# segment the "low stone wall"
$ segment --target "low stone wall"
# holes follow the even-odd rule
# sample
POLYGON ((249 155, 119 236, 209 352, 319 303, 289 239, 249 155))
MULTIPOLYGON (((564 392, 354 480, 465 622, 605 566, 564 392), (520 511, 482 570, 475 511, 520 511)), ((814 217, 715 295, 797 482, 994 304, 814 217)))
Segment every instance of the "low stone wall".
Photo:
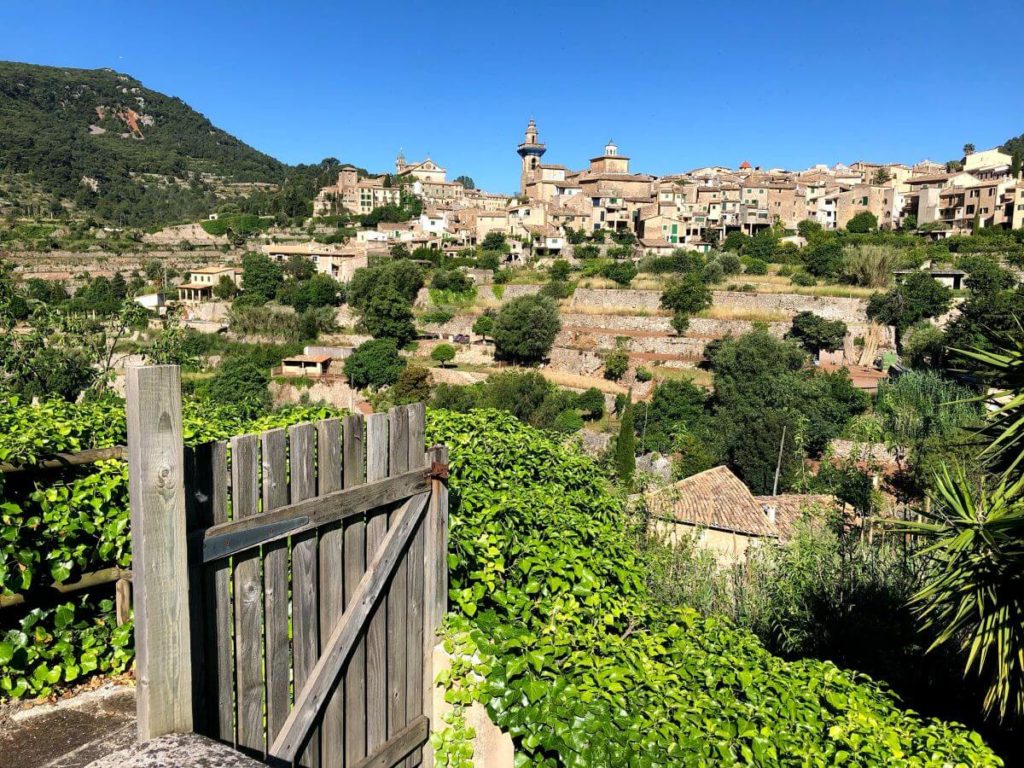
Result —
POLYGON ((364 399, 342 379, 332 378, 324 381, 315 380, 308 386, 297 386, 291 383, 283 383, 272 380, 269 384, 269 390, 271 394, 273 405, 278 406, 288 404, 298 404, 304 401, 314 403, 324 403, 339 409, 346 409, 355 413, 358 403, 364 399))
MULTIPOLYGON (((669 355, 692 360, 699 360, 709 339, 672 336, 641 336, 627 337, 624 343, 626 350, 631 353, 669 355)), ((614 333, 591 332, 568 330, 562 330, 555 339, 556 347, 575 349, 597 355, 591 350, 609 350, 616 347, 621 337, 614 333)))
MULTIPOLYGON (((748 312, 781 312, 791 316, 803 311, 810 311, 827 319, 837 319, 849 323, 865 322, 867 301, 863 299, 838 297, 808 296, 799 294, 742 292, 734 291, 713 291, 714 306, 748 312)), ((661 292, 653 290, 577 288, 571 300, 571 306, 625 309, 643 312, 656 311, 660 309, 661 292)))
MULTIPOLYGON (((622 315, 574 313, 570 312, 562 315, 563 328, 604 330, 609 331, 656 333, 667 335, 676 334, 671 324, 671 318, 662 316, 622 315)), ((732 320, 701 318, 691 318, 689 327, 684 336, 696 338, 721 338, 729 335, 738 336, 753 331, 754 322, 742 320, 732 320)), ((780 338, 790 329, 790 323, 785 322, 768 323, 769 332, 780 338)))
POLYGON ((510 300, 524 296, 538 294, 543 287, 542 285, 534 284, 506 284, 503 291, 501 301, 506 302, 510 300))
POLYGON ((211 235, 204 230, 200 224, 192 223, 167 227, 156 232, 144 235, 143 240, 149 243, 168 245, 176 245, 183 240, 196 244, 207 244, 214 245, 228 242, 226 235, 218 236, 211 235))
POLYGON ((863 299, 842 297, 812 296, 797 294, 779 294, 720 291, 713 291, 714 306, 753 312, 784 312, 789 315, 795 315, 800 312, 809 311, 829 320, 841 320, 847 323, 862 323, 867 321, 866 311, 867 301, 863 299))
POLYGON ((562 346, 554 346, 549 354, 549 364, 552 368, 582 375, 599 375, 603 368, 603 361, 595 352, 569 348, 562 346))
POLYGON ((571 306, 582 306, 653 311, 660 310, 661 291, 652 290, 620 289, 599 289, 577 288, 574 292, 571 301, 571 306))

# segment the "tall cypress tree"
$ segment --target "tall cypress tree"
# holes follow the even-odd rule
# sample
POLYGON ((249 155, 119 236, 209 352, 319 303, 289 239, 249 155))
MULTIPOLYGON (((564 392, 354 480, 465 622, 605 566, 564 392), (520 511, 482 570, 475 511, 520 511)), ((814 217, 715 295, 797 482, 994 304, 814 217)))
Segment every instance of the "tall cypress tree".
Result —
POLYGON ((616 474, 620 482, 628 488, 631 487, 636 465, 635 458, 634 416, 632 404, 628 398, 620 423, 620 430, 616 440, 614 456, 614 463, 616 474))

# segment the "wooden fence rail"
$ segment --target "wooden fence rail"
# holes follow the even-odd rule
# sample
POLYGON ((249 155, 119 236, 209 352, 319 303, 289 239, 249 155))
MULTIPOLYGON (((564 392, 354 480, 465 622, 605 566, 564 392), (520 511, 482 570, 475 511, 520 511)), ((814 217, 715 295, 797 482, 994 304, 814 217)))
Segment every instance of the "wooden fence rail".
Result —
POLYGON ((423 405, 394 408, 386 414, 354 415, 234 438, 186 450, 181 443, 180 382, 176 366, 130 368, 127 379, 129 464, 136 600, 137 690, 140 737, 197 730, 274 764, 350 768, 430 765, 432 757, 426 743, 431 718, 433 644, 446 601, 447 453, 442 446, 425 451, 423 405))
MULTIPOLYGON (((34 605, 39 602, 35 598, 56 598, 112 583, 115 585, 115 615, 118 626, 127 622, 131 613, 131 571, 112 566, 94 571, 83 572, 75 581, 60 582, 56 581, 33 588, 27 592, 10 595, 0 595, 0 610, 17 606, 34 605)), ((102 461, 126 458, 127 448, 119 445, 106 448, 90 449, 73 453, 55 453, 51 458, 27 464, 15 463, 0 463, 0 475, 34 475, 51 474, 52 470, 84 466, 102 461)))

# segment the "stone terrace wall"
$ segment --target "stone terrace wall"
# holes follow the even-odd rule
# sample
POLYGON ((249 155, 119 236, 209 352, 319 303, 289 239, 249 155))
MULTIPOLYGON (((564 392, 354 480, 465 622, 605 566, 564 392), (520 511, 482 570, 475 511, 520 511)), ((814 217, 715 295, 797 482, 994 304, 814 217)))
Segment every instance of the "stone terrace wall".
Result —
POLYGON ((714 306, 743 310, 769 312, 776 311, 794 315, 800 312, 809 311, 830 320, 841 320, 847 323, 862 323, 867 321, 866 313, 867 301, 863 299, 842 297, 812 296, 796 294, 764 294, 740 292, 713 291, 714 306))
MULTIPOLYGON (((625 348, 629 353, 668 355, 690 360, 699 360, 709 339, 671 336, 626 337, 625 348)), ((615 348, 619 337, 615 333, 583 332, 568 330, 562 330, 555 339, 556 347, 569 348, 586 351, 597 350, 609 350, 615 348)))
MULTIPOLYGON (((861 323, 866 321, 866 300, 854 298, 809 296, 797 294, 713 291, 714 306, 754 312, 783 312, 791 316, 803 311, 810 311, 828 319, 838 319, 848 323, 861 323)), ((617 289, 595 289, 577 288, 571 300, 571 305, 604 308, 628 309, 640 312, 659 311, 661 292, 652 290, 617 289)))
MULTIPOLYGON (((598 329, 610 331, 621 331, 627 334, 632 331, 670 335, 676 334, 671 325, 671 318, 663 316, 585 314, 569 312, 562 315, 563 328, 584 329, 598 329)), ((754 325, 751 321, 695 318, 691 318, 689 327, 684 336, 695 338, 719 338, 729 335, 737 336, 750 332, 754 325)), ((775 336, 780 338, 790 329, 790 323, 784 322, 768 323, 769 331, 775 336)))
POLYGON ((598 289, 576 288, 571 301, 571 306, 584 306, 629 309, 640 311, 659 311, 661 292, 652 290, 618 289, 598 289))

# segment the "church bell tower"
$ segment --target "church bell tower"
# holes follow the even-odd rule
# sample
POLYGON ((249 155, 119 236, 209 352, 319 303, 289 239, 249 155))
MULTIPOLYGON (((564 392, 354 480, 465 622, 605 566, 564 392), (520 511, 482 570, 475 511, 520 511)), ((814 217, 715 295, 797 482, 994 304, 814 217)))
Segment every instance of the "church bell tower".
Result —
POLYGON ((524 142, 519 145, 517 150, 522 162, 520 188, 520 194, 525 196, 527 184, 536 177, 537 169, 546 150, 546 145, 539 142, 535 121, 531 118, 525 131, 524 142))

